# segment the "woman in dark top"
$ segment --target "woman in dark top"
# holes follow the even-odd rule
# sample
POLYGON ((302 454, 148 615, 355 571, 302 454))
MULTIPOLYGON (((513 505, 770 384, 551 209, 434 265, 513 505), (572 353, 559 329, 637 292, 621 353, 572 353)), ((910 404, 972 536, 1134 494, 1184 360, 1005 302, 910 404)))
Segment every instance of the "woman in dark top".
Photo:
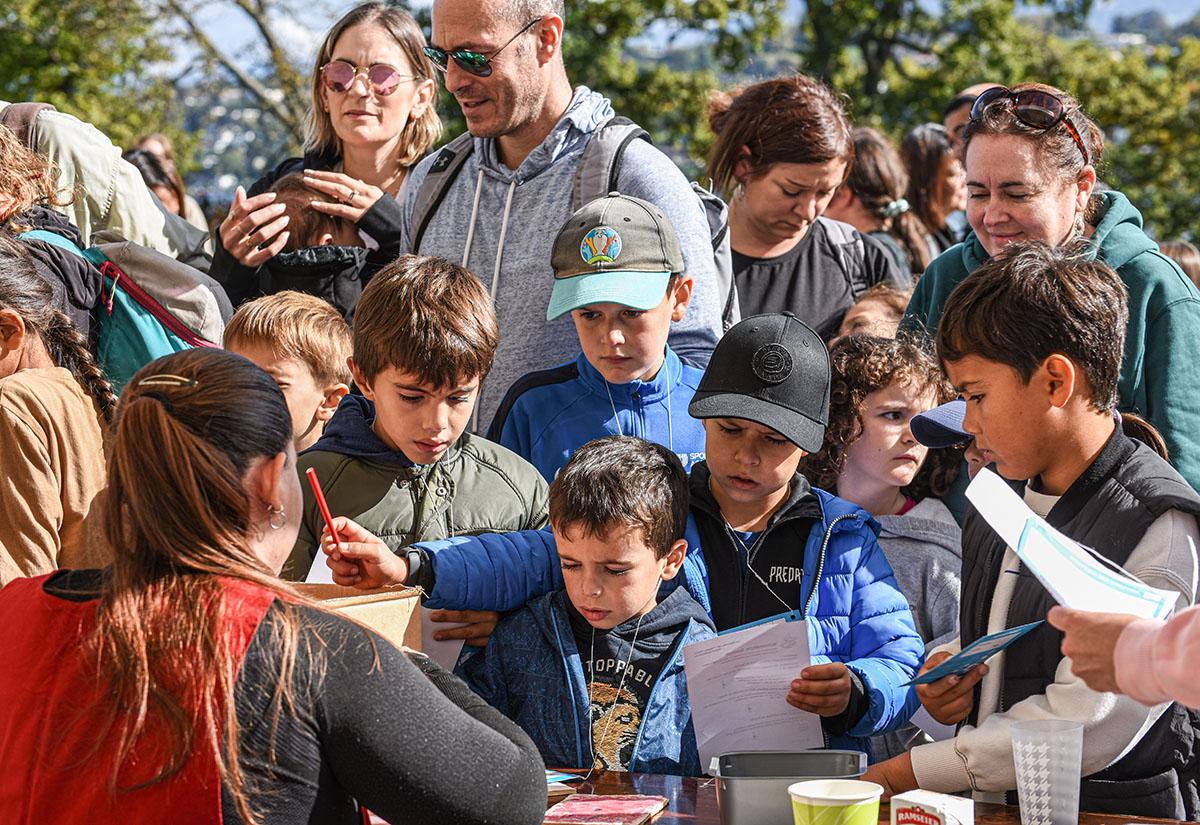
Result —
POLYGON ((360 804, 394 822, 540 823, 546 805, 543 766, 535 746, 519 728, 473 695, 459 680, 418 654, 411 659, 372 631, 308 602, 275 576, 296 538, 302 501, 286 403, 274 381, 247 360, 227 352, 195 349, 158 359, 139 372, 128 385, 118 408, 105 513, 107 539, 119 550, 112 568, 15 580, 0 595, 0 761, 20 769, 0 772, 0 807, 12 820, 111 823, 163 821, 173 814, 193 823, 362 823, 360 804))
POLYGON ((789 311, 828 340, 836 333, 844 314, 861 292, 885 279, 902 288, 908 287, 908 274, 897 271, 885 249, 850 226, 821 216, 845 178, 854 157, 850 126, 840 103, 828 87, 803 75, 763 81, 734 95, 717 93, 709 100, 709 121, 717 140, 709 159, 708 174, 718 188, 734 192, 729 200, 734 279, 742 316, 789 311))
MULTIPOLYGON (((235 306, 253 295, 276 291, 264 266, 281 252, 289 236, 283 205, 273 203, 274 195, 268 191, 275 180, 288 173, 303 171, 308 184, 327 199, 315 201, 312 207, 358 225, 369 251, 358 275, 363 282, 399 253, 400 195, 409 171, 438 139, 442 127, 433 106, 436 95, 432 65, 424 53, 425 39, 414 19, 400 7, 368 2, 350 11, 332 27, 319 50, 313 73, 305 156, 286 160, 245 192, 239 187, 229 213, 220 226, 210 275, 222 283, 235 306)), ((334 298, 328 284, 314 277, 311 292, 327 299, 334 298)), ((331 271, 338 272, 341 261, 332 261, 331 271)))
POLYGON ((927 123, 916 126, 903 136, 900 146, 900 155, 910 178, 906 198, 915 214, 924 225, 927 235, 926 240, 931 257, 936 257, 960 240, 947 222, 948 215, 966 208, 967 199, 966 178, 962 163, 954 153, 948 133, 941 124, 927 123))

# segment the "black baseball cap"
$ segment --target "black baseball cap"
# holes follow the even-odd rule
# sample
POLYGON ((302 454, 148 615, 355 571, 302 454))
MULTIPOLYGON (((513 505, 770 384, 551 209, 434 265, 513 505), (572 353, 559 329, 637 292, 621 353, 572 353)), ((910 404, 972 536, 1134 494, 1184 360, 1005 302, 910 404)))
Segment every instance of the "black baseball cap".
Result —
POLYGON ((816 452, 822 447, 829 414, 829 397, 831 373, 829 352, 819 335, 789 313, 754 315, 733 326, 719 341, 689 407, 689 414, 696 418, 741 418, 769 427, 806 452, 816 452))
POLYGON ((971 440, 975 437, 963 429, 966 409, 966 400, 959 398, 914 416, 911 420, 910 427, 913 437, 924 446, 932 448, 942 448, 954 446, 971 440))

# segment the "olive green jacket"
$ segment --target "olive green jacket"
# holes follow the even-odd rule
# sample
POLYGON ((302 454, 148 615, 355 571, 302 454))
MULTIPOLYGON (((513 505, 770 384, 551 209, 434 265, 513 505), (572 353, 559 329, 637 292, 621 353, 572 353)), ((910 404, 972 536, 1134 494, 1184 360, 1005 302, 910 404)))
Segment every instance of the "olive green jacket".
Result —
POLYGON ((480 437, 464 434, 435 464, 411 466, 323 449, 321 441, 297 459, 304 493, 302 524, 296 544, 280 575, 285 579, 304 581, 317 554, 324 521, 304 472, 315 467, 332 515, 350 517, 396 550, 414 543, 463 535, 537 529, 546 525, 548 513, 548 485, 533 466, 509 450, 480 437))

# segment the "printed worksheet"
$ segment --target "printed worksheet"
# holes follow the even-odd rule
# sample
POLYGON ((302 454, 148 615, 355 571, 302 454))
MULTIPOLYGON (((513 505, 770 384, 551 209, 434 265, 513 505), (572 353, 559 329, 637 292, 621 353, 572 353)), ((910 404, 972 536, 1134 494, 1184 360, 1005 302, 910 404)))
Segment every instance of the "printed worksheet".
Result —
POLYGON ((984 468, 967 488, 966 496, 986 520, 1060 604, 1073 609, 1097 612, 1115 612, 1136 615, 1143 618, 1168 618, 1173 611, 1178 595, 1172 591, 1153 588, 1064 535, 1031 510, 1017 494, 994 472, 984 468))
POLYGON ((825 746, 819 716, 791 706, 785 701, 792 681, 811 663, 806 621, 780 617, 726 632, 715 638, 691 644, 683 648, 686 676, 701 765, 709 765, 714 756, 736 751, 800 750, 825 746))

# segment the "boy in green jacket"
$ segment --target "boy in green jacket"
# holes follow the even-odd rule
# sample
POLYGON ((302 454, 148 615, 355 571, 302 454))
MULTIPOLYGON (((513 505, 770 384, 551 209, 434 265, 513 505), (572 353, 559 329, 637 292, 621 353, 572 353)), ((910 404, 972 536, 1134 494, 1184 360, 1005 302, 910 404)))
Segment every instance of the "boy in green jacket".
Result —
MULTIPOLYGON (((506 448, 466 433, 482 381, 491 369, 499 336, 496 316, 488 292, 470 272, 441 258, 409 256, 399 258, 376 274, 362 294, 356 307, 351 372, 363 395, 344 398, 321 439, 298 459, 299 472, 315 468, 333 515, 353 518, 395 550, 417 542, 468 534, 541 528, 548 520, 548 487, 536 468, 506 448)), ((309 485, 305 484, 302 523, 296 545, 281 574, 284 579, 305 580, 316 555, 324 522, 309 485)))

